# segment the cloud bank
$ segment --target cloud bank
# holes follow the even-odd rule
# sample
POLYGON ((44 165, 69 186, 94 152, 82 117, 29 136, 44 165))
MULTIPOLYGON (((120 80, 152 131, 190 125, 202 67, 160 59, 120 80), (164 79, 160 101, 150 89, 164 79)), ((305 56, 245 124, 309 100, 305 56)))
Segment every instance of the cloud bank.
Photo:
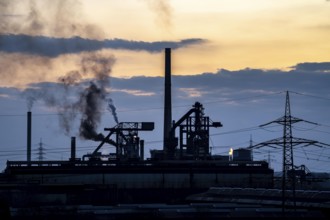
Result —
POLYGON ((0 37, 0 51, 8 53, 19 53, 30 54, 49 57, 56 57, 65 54, 70 54, 84 52, 90 52, 105 49, 120 49, 136 51, 145 51, 153 53, 162 52, 167 47, 174 49, 178 49, 192 45, 201 44, 205 42, 206 40, 198 38, 185 39, 178 41, 161 41, 151 42, 127 40, 118 38, 112 39, 96 40, 78 37, 78 36, 70 38, 61 38, 42 36, 34 36, 22 34, 17 35, 13 34, 2 34, 0 37))
MULTIPOLYGON (((330 66, 328 61, 323 63, 300 63, 293 66, 292 70, 288 71, 278 70, 252 69, 248 68, 234 71, 224 69, 220 69, 216 72, 203 73, 196 75, 172 75, 173 102, 189 104, 194 101, 208 102, 242 98, 257 95, 269 95, 288 90, 302 93, 330 98, 330 66)), ((163 89, 163 77, 151 77, 143 76, 128 78, 122 78, 110 77, 108 68, 104 68, 107 70, 100 69, 101 76, 100 80, 108 82, 111 81, 111 87, 109 83, 102 84, 103 89, 112 96, 116 97, 113 101, 119 105, 130 107, 140 105, 146 105, 151 106, 157 103, 162 107, 163 89)), ((59 94, 72 85, 76 88, 85 88, 89 86, 89 80, 82 79, 80 75, 83 75, 86 68, 83 64, 80 70, 76 70, 79 72, 69 72, 64 78, 60 78, 58 82, 38 83, 31 84, 29 89, 45 91, 55 89, 59 94)), ((14 96, 16 89, 12 88, 2 87, 0 90, 1 98, 6 99, 14 96)), ((89 63, 91 69, 99 69, 94 67, 94 62, 90 63, 88 60, 83 63, 89 63)), ((100 60, 99 65, 103 65, 104 61, 100 60)))

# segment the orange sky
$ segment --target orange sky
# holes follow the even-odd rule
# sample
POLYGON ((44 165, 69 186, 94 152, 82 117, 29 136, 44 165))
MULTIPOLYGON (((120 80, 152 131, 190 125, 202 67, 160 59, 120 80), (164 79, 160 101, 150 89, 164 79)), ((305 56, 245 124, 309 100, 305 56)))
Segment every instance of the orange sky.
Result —
MULTIPOLYGON (((182 75, 199 74, 205 72, 215 72, 219 69, 237 70, 246 68, 285 69, 302 62, 324 62, 329 61, 330 42, 330 2, 325 0, 183 0, 164 0, 160 1, 146 0, 128 0, 122 1, 112 0, 50 1, 48 5, 43 1, 35 0, 12 6, 9 11, 16 16, 10 16, 11 21, 22 19, 21 24, 32 15, 37 14, 42 25, 34 32, 28 29, 2 29, 1 33, 19 33, 45 36, 70 37, 78 35, 85 38, 109 39, 118 38, 129 40, 152 42, 157 41, 178 41, 183 39, 196 38, 206 39, 205 43, 175 50, 172 54, 173 59, 172 70, 174 74, 182 75), (56 10, 53 6, 63 5, 61 12, 56 10), (31 5, 38 9, 36 13, 32 13, 31 5), (72 33, 72 26, 76 31, 72 33)), ((12 60, 16 60, 7 67, 19 73, 16 77, 3 77, 1 85, 12 86, 23 86, 27 83, 44 81, 56 81, 58 77, 76 68, 81 54, 68 54, 47 60, 47 65, 36 64, 31 57, 0 53, 0 63, 8 64, 12 60)), ((129 77, 142 75, 151 76, 158 76, 163 75, 163 53, 154 53, 123 50, 104 49, 99 53, 112 54, 116 59, 111 76, 122 77, 129 77)))
MULTIPOLYGON (((102 26, 107 37, 119 37, 128 39, 153 41, 162 40, 176 40, 184 38, 201 38, 209 40, 206 44, 176 51, 174 55, 175 60, 173 71, 177 74, 194 74, 209 71, 213 72, 220 68, 232 69, 251 68, 286 68, 300 62, 320 62, 329 61, 330 41, 330 2, 323 0, 211 0, 201 1, 197 0, 159 1, 164 3, 162 7, 166 7, 168 13, 161 13, 162 8, 156 6, 152 0, 141 0, 107 1, 97 0, 99 1, 84 1, 87 17, 102 26)), ((163 74, 159 69, 160 54, 135 53, 122 51, 115 51, 114 53, 118 59, 114 74, 127 76, 147 74, 154 75, 163 74)))

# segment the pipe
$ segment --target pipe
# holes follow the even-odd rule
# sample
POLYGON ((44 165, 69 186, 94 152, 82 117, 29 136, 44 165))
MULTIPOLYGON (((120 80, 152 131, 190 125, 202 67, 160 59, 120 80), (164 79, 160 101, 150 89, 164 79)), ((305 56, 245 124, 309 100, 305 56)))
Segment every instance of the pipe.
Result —
POLYGON ((73 161, 75 161, 76 157, 76 139, 75 137, 71 137, 71 156, 70 160, 73 161))
POLYGON ((165 48, 165 81, 164 102, 164 130, 163 145, 163 149, 166 157, 171 156, 168 154, 172 154, 168 151, 172 151, 169 148, 170 141, 170 135, 172 119, 172 113, 171 92, 171 48, 165 48))
POLYGON ((32 114, 29 110, 27 113, 27 162, 30 162, 31 160, 31 141, 32 125, 32 114))
POLYGON ((140 160, 143 161, 144 159, 144 140, 140 140, 140 160))

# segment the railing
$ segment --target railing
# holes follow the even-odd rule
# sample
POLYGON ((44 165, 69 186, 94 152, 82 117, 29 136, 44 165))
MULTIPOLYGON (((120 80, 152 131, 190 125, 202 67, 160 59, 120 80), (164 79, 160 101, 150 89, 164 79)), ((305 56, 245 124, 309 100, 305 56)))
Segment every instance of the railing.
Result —
POLYGON ((263 161, 246 161, 248 162, 240 161, 234 161, 236 162, 230 161, 227 162, 223 161, 217 161, 215 160, 211 161, 207 161, 199 160, 201 161, 189 160, 175 160, 153 161, 149 160, 143 161, 114 161, 90 160, 88 161, 75 160, 71 161, 29 161, 31 162, 23 161, 7 161, 7 168, 22 167, 79 167, 98 166, 102 167, 103 166, 165 166, 178 165, 186 167, 203 167, 207 166, 214 167, 237 167, 244 168, 242 167, 257 168, 268 168, 268 163, 263 161))

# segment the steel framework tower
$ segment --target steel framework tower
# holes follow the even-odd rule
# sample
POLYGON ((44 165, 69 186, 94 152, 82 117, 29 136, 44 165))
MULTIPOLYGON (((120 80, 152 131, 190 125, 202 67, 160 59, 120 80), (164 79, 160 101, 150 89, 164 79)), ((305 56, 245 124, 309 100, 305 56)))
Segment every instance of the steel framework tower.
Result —
POLYGON ((275 123, 283 125, 283 137, 264 142, 248 147, 248 149, 255 149, 267 146, 271 147, 276 148, 275 145, 279 146, 283 148, 283 156, 282 179, 282 211, 284 212, 286 207, 293 206, 294 208, 296 207, 295 196, 295 188, 296 176, 295 171, 293 151, 293 147, 300 145, 304 147, 312 145, 320 147, 330 146, 330 145, 311 140, 300 138, 294 138, 292 135, 292 124, 300 122, 304 122, 312 124, 317 125, 317 123, 311 122, 291 116, 290 102, 289 95, 289 91, 286 91, 285 113, 283 117, 265 124, 258 126, 263 127, 273 123, 275 123))
POLYGON ((292 189, 292 195, 294 208, 296 207, 295 198, 295 175, 292 175, 289 179, 287 174, 289 170, 294 170, 293 153, 292 144, 293 146, 292 133, 292 129, 291 124, 299 122, 303 120, 296 118, 295 118, 291 116, 290 102, 289 97, 289 93, 287 90, 286 94, 285 113, 283 117, 276 121, 274 122, 276 122, 283 125, 283 157, 282 180, 282 207, 285 207, 286 197, 286 190, 288 189, 292 189))
POLYGON ((45 148, 43 146, 42 139, 40 139, 38 151, 37 155, 39 156, 36 158, 40 161, 44 161, 42 160, 46 157, 44 157, 45 151, 44 153, 45 148))

